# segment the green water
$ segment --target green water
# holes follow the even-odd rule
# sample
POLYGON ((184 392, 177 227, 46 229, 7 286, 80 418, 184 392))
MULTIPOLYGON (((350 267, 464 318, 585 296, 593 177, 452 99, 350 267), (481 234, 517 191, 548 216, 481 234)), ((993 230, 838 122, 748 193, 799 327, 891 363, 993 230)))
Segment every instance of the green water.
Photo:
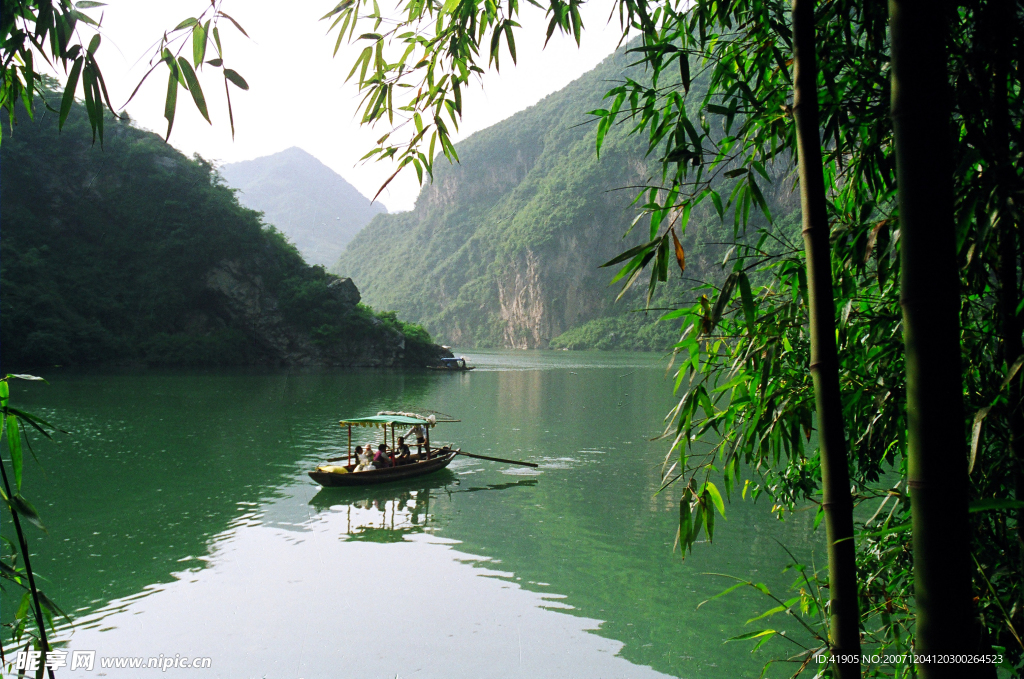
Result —
MULTIPOLYGON (((806 515, 779 524, 764 503, 732 502, 712 544, 699 544, 684 563, 672 550, 678 510, 675 492, 655 496, 665 443, 651 441, 672 401, 662 357, 648 355, 556 352, 473 352, 471 373, 453 374, 360 371, 49 373, 52 385, 19 385, 13 398, 70 431, 56 446, 33 440, 44 470, 29 462, 24 492, 40 509, 50 534, 33 536, 34 566, 49 579, 48 592, 76 618, 75 628, 60 633, 68 648, 97 650, 97 656, 210 656, 210 669, 64 671, 57 676, 334 677, 755 677, 766 659, 792 650, 749 653, 750 644, 722 641, 756 628, 743 622, 771 605, 761 597, 741 592, 695 607, 730 584, 710 571, 757 579, 784 591, 792 576, 779 573, 787 559, 777 540, 807 559, 823 536, 810 533, 806 515), (435 476, 369 489, 321 489, 305 475, 314 464, 345 449, 346 437, 337 420, 384 409, 433 409, 462 419, 433 430, 432 441, 452 441, 468 451, 538 462, 537 470, 462 458, 435 476)), ((767 676, 788 676, 794 668, 779 668, 767 676)))

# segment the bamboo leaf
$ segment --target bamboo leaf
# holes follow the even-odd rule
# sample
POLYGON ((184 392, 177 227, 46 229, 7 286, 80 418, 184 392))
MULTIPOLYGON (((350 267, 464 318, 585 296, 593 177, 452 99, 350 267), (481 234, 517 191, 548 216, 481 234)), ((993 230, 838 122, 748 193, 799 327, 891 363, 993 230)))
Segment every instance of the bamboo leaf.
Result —
POLYGON ((15 481, 16 489, 20 490, 22 483, 23 461, 23 455, 20 429, 17 416, 13 414, 8 414, 6 418, 6 429, 8 445, 11 455, 12 465, 15 481))
POLYGON ((37 589, 36 593, 43 608, 48 610, 51 615, 63 617, 68 623, 72 622, 69 616, 47 596, 41 591, 37 589))
POLYGON ((749 333, 753 337, 755 333, 756 315, 753 297, 748 277, 743 271, 738 274, 738 282, 743 310, 749 333))
POLYGON ((166 132, 165 140, 169 139, 172 129, 175 115, 178 80, 177 70, 173 61, 169 63, 169 73, 167 90, 165 102, 165 109, 164 116, 168 123, 167 134, 166 132))
POLYGON ((708 491, 705 491, 704 496, 704 504, 707 508, 704 515, 705 528, 708 538, 708 542, 713 542, 713 537, 715 525, 715 513, 708 505, 708 491))
POLYGON ((10 500, 12 508, 22 517, 41 530, 47 532, 37 512, 30 502, 19 494, 15 494, 10 500))
POLYGON ((19 581, 26 576, 25 574, 13 568, 4 561, 0 561, 0 576, 12 581, 14 581, 21 586, 24 587, 26 586, 19 581))
MULTIPOLYGON (((218 15, 228 19, 246 38, 249 38, 248 34, 236 20, 227 14, 222 11, 218 11, 218 15)), ((247 89, 246 87, 242 89, 247 89)))
POLYGON ((705 604, 711 601, 721 597, 749 584, 749 583, 745 582, 739 582, 703 601, 696 607, 698 609, 705 604))
POLYGON ((686 93, 690 91, 691 80, 688 55, 684 52, 679 52, 679 67, 681 82, 686 93))
POLYGON ((861 537, 883 537, 887 535, 893 534, 906 531, 912 529, 912 523, 908 521, 895 527, 885 528, 879 531, 868 533, 863 532, 858 535, 861 537))
POLYGON ((209 116, 205 99, 198 80, 192 67, 184 57, 179 57, 178 62, 187 85, 197 108, 206 120, 211 123, 209 116))
POLYGON ((989 498, 991 499, 978 500, 972 501, 969 506, 969 512, 976 512, 1009 509, 1017 509, 1024 508, 1024 501, 1005 498, 989 498))
POLYGON ((1024 363, 1024 354, 1023 354, 1017 358, 1011 366, 1000 386, 999 391, 1002 391, 1007 386, 1024 363))
POLYGON ((780 605, 770 609, 759 615, 746 621, 745 625, 746 624, 769 617, 775 614, 786 611, 789 607, 785 605, 780 605))
POLYGON ((226 69, 224 71, 225 78, 238 87, 243 90, 248 90, 249 86, 242 76, 232 69, 226 69))
POLYGON ((993 406, 988 406, 977 411, 973 419, 971 445, 969 458, 968 473, 971 473, 975 464, 980 438, 983 421, 993 406))
POLYGON ((600 266, 600 268, 609 267, 634 257, 639 254, 644 252, 656 246, 659 241, 655 240, 630 249, 624 252, 600 266))
POLYGON ((682 274, 685 274, 686 263, 685 252, 676 234, 674 226, 671 231, 674 248, 675 258, 682 274))
POLYGON ((777 631, 769 629, 765 629, 740 635, 727 639, 726 641, 739 641, 757 638, 768 635, 773 635, 777 634, 777 631))
POLYGON ((58 128, 62 129, 71 109, 73 103, 84 61, 84 57, 78 57, 75 60, 65 88, 62 100, 58 122, 58 128))
POLYGON ((205 29, 202 25, 197 23, 193 29, 192 35, 193 61, 195 67, 199 68, 205 57, 208 36, 205 29))
POLYGON ((715 507, 722 516, 725 517, 725 509, 723 499, 718 489, 712 482, 708 481, 705 485, 706 492, 708 492, 715 507))
POLYGON ((34 415, 14 408, 8 408, 7 412, 14 414, 31 425, 49 438, 53 438, 43 428, 43 426, 59 431, 62 431, 45 420, 34 415))
POLYGON ((715 327, 721 318, 728 303, 731 300, 738 276, 735 272, 729 275, 724 284, 710 316, 710 327, 709 332, 715 327))

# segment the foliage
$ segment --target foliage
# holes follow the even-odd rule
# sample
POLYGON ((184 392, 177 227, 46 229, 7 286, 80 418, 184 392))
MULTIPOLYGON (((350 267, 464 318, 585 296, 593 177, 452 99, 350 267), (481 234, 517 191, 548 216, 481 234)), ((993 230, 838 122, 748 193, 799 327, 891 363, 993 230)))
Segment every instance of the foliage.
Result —
MULTIPOLYGON (((898 293, 899 235, 891 120, 886 6, 843 0, 819 4, 816 14, 820 112, 833 239, 833 272, 846 432, 855 500, 877 508, 858 540, 861 598, 867 644, 896 649, 910 646, 913 634, 908 490, 891 480, 906 475, 902 328, 898 293), (874 523, 889 503, 881 527, 874 523)), ((1020 131, 1022 88, 1020 78, 1021 3, 962 2, 953 16, 950 79, 955 99, 957 245, 962 275, 962 351, 966 400, 974 415, 963 427, 972 432, 972 549, 977 557, 974 588, 988 641, 1006 650, 1014 668, 1021 664, 1022 556, 1024 513, 1011 514, 1022 491, 1020 335, 1020 131)), ((618 119, 647 136, 649 153, 661 162, 661 179, 637 194, 637 203, 650 218, 649 240, 607 263, 623 265, 619 276, 629 286, 646 270, 650 273, 649 296, 668 278, 678 231, 686 228, 694 210, 709 202, 740 238, 757 210, 773 218, 763 187, 786 178, 796 142, 792 120, 792 31, 786 2, 674 3, 621 0, 618 6, 624 32, 640 33, 641 44, 629 50, 646 69, 645 80, 628 78, 608 92, 608 104, 592 112, 599 122, 596 146, 602 153, 618 119), (692 86, 706 77, 706 89, 692 86)), ((683 480, 680 537, 685 550, 701 530, 711 534, 715 512, 707 484, 720 472, 728 495, 746 468, 753 472, 740 493, 769 494, 779 515, 805 501, 820 502, 809 358, 803 254, 778 227, 755 243, 740 241, 727 278, 701 290, 695 303, 680 301, 683 337, 677 346, 679 404, 670 414, 666 433, 672 442, 665 481, 683 480), (701 436, 713 432, 723 437, 717 444, 704 444, 701 436)), ((490 57, 497 57, 498 31, 515 11, 466 0, 432 9, 449 41, 441 48, 422 35, 418 3, 391 33, 362 35, 381 54, 389 44, 411 45, 431 58, 405 70, 392 59, 366 60, 359 80, 367 93, 365 120, 446 110, 453 122, 462 109, 447 100, 490 35, 490 57), (379 95, 419 76, 429 85, 396 107, 379 95), (463 16, 473 30, 455 30, 463 16)), ((376 154, 431 166, 414 154, 417 136, 409 146, 392 149, 386 136, 376 154)), ((552 1, 547 7, 554 28, 564 24, 566 5, 552 1)), ((864 667, 867 673, 888 673, 892 668, 864 667)))
MULTIPOLYGON (((35 677, 42 679, 46 665, 46 652, 52 650, 47 635, 47 626, 53 631, 55 616, 67 617, 53 601, 36 586, 37 575, 33 570, 23 520, 45 532, 41 518, 30 501, 21 494, 25 452, 26 448, 34 457, 28 437, 29 427, 47 438, 51 438, 52 425, 35 415, 21 411, 10 404, 10 385, 13 380, 29 380, 38 381, 42 379, 31 375, 8 375, 0 380, 0 431, 7 442, 13 479, 13 486, 5 463, 0 459, 0 474, 3 486, 0 490, 0 497, 11 516, 17 543, 3 536, 4 552, 0 559, 0 585, 6 593, 11 586, 23 591, 11 622, 6 623, 12 648, 19 646, 25 640, 25 648, 34 648, 43 653, 35 677)), ((9 660, 0 656, 0 664, 6 665, 9 660)))
MULTIPOLYGON (((234 317, 207 283, 211 272, 229 267, 268 304, 275 303, 284 323, 299 333, 314 333, 322 346, 345 346, 382 341, 400 331, 366 310, 356 312, 331 288, 339 280, 319 267, 309 267, 283 235, 262 224, 260 214, 240 207, 232 191, 221 184, 213 167, 201 158, 187 159, 154 135, 117 121, 109 130, 104 150, 91 146, 88 118, 81 104, 74 104, 63 131, 58 135, 55 114, 42 110, 33 122, 20 124, 2 147, 4 237, 2 241, 2 297, 4 359, 10 365, 79 365, 101 363, 134 363, 184 365, 238 365, 264 362, 266 353, 242 318, 234 317)), ((420 343, 420 335, 406 340, 420 343)))
MULTIPOLYGON (((59 115, 58 128, 62 129, 69 115, 80 87, 94 143, 97 138, 103 143, 107 111, 116 115, 96 56, 101 43, 102 14, 98 21, 87 11, 102 7, 104 3, 87 0, 5 0, 0 28, 0 107, 7 110, 9 124, 13 127, 20 109, 31 119, 35 115, 37 94, 43 98, 46 109, 59 115), (39 56, 53 69, 59 65, 67 76, 58 111, 45 98, 53 93, 36 61, 39 56), (86 47, 84 32, 91 35, 86 47)), ((211 123, 199 78, 205 66, 221 69, 233 136, 234 130, 229 84, 247 91, 248 85, 239 73, 225 66, 219 24, 225 19, 247 38, 243 28, 231 17, 221 10, 221 0, 214 0, 199 17, 189 17, 160 37, 150 60, 151 68, 144 76, 129 99, 133 98, 147 78, 162 64, 169 71, 164 113, 168 124, 165 138, 169 138, 173 125, 179 87, 189 92, 198 111, 211 123), (207 60, 207 51, 211 45, 217 56, 207 60), (182 54, 190 44, 192 61, 182 54)))

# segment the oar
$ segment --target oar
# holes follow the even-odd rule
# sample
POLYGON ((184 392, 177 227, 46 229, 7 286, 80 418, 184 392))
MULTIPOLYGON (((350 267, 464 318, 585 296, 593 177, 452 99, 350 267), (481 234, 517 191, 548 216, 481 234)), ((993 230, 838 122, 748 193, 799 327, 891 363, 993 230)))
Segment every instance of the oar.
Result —
POLYGON ((456 454, 474 458, 511 464, 531 467, 536 468, 540 466, 535 463, 512 460, 467 453, 460 450, 455 450, 456 454))

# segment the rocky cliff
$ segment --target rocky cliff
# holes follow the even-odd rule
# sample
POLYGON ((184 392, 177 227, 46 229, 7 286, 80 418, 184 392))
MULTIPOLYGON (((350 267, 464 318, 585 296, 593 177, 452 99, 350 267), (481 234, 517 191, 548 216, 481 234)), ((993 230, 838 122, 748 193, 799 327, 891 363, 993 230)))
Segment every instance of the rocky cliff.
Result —
MULTIPOLYGON (((407 365, 407 338, 399 328, 389 327, 382 319, 371 314, 365 314, 367 327, 336 342, 322 342, 308 329, 289 321, 281 306, 279 298, 267 288, 261 276, 245 270, 243 263, 237 260, 224 260, 207 272, 205 284, 209 303, 204 307, 193 311, 186 322, 186 328, 191 334, 208 335, 228 327, 245 328, 258 363, 287 366, 395 367, 407 365)), ((359 307, 360 293, 351 279, 333 277, 327 285, 328 304, 334 308, 340 322, 359 316, 363 313, 359 307)), ((431 363, 443 356, 452 356, 451 352, 434 345, 416 364, 431 363)))
MULTIPOLYGON (((625 241, 623 237, 637 213, 631 206, 633 191, 620 189, 636 185, 649 177, 643 142, 616 132, 606 137, 600 160, 594 154, 595 127, 587 123, 587 111, 599 107, 609 80, 621 76, 627 61, 620 53, 563 90, 503 122, 472 136, 458 145, 461 162, 453 167, 441 158, 436 165, 434 182, 424 187, 412 213, 378 216, 350 243, 334 270, 355 280, 369 304, 393 310, 424 325, 438 338, 451 344, 543 348, 567 330, 608 315, 623 316, 642 304, 635 294, 616 304, 608 285, 613 273, 598 266, 644 237, 642 224, 625 241)), ((670 332, 653 343, 665 346, 672 340, 670 332)))

